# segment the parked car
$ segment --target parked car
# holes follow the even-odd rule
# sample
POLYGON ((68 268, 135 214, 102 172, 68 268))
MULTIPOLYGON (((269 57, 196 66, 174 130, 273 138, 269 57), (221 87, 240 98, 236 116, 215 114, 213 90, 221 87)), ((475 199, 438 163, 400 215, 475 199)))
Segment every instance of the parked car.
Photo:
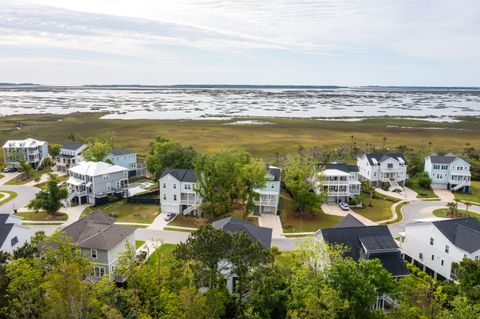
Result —
POLYGON ((19 170, 15 167, 11 166, 12 167, 8 167, 4 169, 5 174, 6 173, 11 173, 16 172, 19 170))
POLYGON ((169 221, 173 219, 176 215, 175 213, 167 213, 164 218, 165 221, 169 221))
POLYGON ((340 202, 339 205, 342 210, 347 211, 349 210, 349 206, 348 203, 342 202, 340 202))

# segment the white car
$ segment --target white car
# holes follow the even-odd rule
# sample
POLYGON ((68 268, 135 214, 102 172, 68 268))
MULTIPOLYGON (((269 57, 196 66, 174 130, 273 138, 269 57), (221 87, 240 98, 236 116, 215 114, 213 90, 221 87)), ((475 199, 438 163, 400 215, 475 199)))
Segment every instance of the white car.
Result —
POLYGON ((166 213, 165 217, 164 218, 165 221, 169 221, 173 219, 176 215, 175 213, 166 213))
POLYGON ((340 202, 339 205, 342 210, 347 211, 349 210, 349 206, 348 204, 344 202, 340 202))

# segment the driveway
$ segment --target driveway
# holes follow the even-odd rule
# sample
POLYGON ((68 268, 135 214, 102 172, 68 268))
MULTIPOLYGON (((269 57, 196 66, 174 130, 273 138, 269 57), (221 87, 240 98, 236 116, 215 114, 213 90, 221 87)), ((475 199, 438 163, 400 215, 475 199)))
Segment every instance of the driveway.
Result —
POLYGON ((416 199, 418 194, 414 191, 410 189, 407 187, 403 187, 404 191, 402 192, 396 192, 386 191, 380 188, 376 188, 375 191, 381 194, 392 197, 402 200, 407 201, 411 201, 416 199))
POLYGON ((451 191, 447 190, 433 190, 434 193, 444 202, 453 202, 455 198, 454 194, 451 191))
POLYGON ((275 238, 285 238, 283 234, 283 230, 279 215, 267 214, 263 214, 258 217, 258 223, 260 227, 272 228, 272 239, 275 238))
POLYGON ((7 191, 12 191, 17 193, 17 197, 14 199, 0 206, 0 214, 9 214, 13 213, 14 209, 18 210, 28 204, 35 196, 39 189, 34 187, 29 186, 13 185, 0 185, 0 191, 4 190, 7 191))
POLYGON ((170 221, 165 221, 164 218, 166 216, 164 212, 163 214, 162 211, 155 219, 148 228, 148 229, 163 230, 163 229, 169 222, 170 221))
POLYGON ((322 204, 321 208, 325 214, 344 217, 350 214, 360 221, 365 225, 376 225, 378 224, 374 222, 357 213, 351 209, 347 210, 344 210, 340 208, 337 204, 322 204))

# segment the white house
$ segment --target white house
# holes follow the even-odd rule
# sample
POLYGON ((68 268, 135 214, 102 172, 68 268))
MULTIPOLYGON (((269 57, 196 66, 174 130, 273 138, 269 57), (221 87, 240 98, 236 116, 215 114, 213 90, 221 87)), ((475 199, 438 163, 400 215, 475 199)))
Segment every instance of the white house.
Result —
POLYGON ((470 165, 466 160, 451 153, 441 156, 433 154, 425 158, 424 169, 429 175, 432 180, 431 185, 431 189, 447 189, 460 192, 470 192, 471 178, 470 169, 470 165))
POLYGON ((281 175, 282 171, 280 168, 267 164, 266 167, 267 171, 266 178, 267 181, 265 185, 262 189, 254 189, 259 195, 259 199, 254 201, 255 205, 255 214, 269 213, 270 214, 277 214, 280 195, 281 187, 281 175))
POLYGON ((18 160, 25 159, 35 169, 41 166, 45 158, 49 157, 48 148, 48 143, 44 141, 41 141, 30 138, 23 140, 9 140, 3 145, 4 159, 6 166, 8 165, 18 167, 19 165, 18 160))
POLYGON ((335 203, 344 202, 348 203, 351 198, 360 194, 361 188, 361 184, 358 180, 358 166, 344 163, 342 162, 332 162, 334 163, 327 164, 321 171, 317 173, 318 177, 316 183, 316 187, 314 187, 314 191, 318 194, 322 192, 326 194, 326 203, 335 203))
POLYGON ((428 273, 433 274, 435 278, 439 275, 447 279, 456 280, 455 274, 452 271, 452 263, 458 263, 464 258, 468 258, 480 260, 480 221, 475 218, 469 217, 468 218, 450 219, 432 219, 418 220, 414 223, 406 225, 405 232, 402 236, 402 242, 401 247, 406 259, 422 267, 428 273))
POLYGON ((135 250, 135 227, 114 224, 114 219, 98 210, 62 229, 62 231, 69 236, 72 241, 77 244, 81 251, 82 255, 89 259, 93 262, 92 271, 90 279, 95 280, 100 280, 103 276, 108 275, 110 280, 120 281, 124 281, 125 278, 115 277, 115 269, 118 263, 119 256, 127 250, 129 243, 135 250))
POLYGON ((14 215, 4 214, 0 214, 0 251, 8 253, 11 253, 26 243, 30 243, 32 232, 30 228, 22 225, 22 218, 14 215))
POLYGON ((82 152, 86 149, 87 145, 80 143, 71 142, 64 144, 60 150, 59 154, 56 159, 56 163, 55 168, 57 171, 66 172, 68 171, 68 169, 77 165, 84 161, 82 154, 82 152))
POLYGON ((370 181, 374 187, 382 187, 382 184, 387 183, 390 191, 403 191, 402 187, 408 178, 407 171, 407 164, 402 154, 397 153, 395 154, 367 154, 357 157, 357 164, 359 168, 359 175, 360 181, 370 181))
POLYGON ((177 169, 165 168, 159 180, 159 186, 161 210, 164 213, 188 214, 190 213, 197 214, 199 206, 202 200, 200 195, 196 191, 198 181, 194 169, 177 169))
POLYGON ((128 169, 123 167, 102 162, 95 162, 85 161, 67 170, 69 177, 67 182, 69 194, 65 202, 66 206, 81 204, 93 204, 97 205, 106 203, 108 195, 115 195, 121 197, 128 195, 128 169))

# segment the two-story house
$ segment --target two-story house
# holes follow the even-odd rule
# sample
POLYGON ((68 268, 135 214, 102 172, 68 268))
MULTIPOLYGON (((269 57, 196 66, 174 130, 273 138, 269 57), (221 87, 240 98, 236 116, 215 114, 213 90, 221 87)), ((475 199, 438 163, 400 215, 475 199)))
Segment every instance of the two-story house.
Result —
POLYGON ((138 168, 137 157, 136 153, 131 151, 117 148, 112 148, 111 152, 110 152, 103 161, 110 162, 115 165, 121 166, 127 168, 129 172, 129 177, 140 176, 146 175, 139 172, 138 168))
POLYGON ((425 271, 436 277, 445 279, 456 280, 455 274, 452 268, 452 263, 458 263, 465 258, 480 260, 480 221, 472 217, 455 219, 419 220, 413 223, 406 225, 404 234, 401 234, 402 238, 402 249, 406 259, 419 266, 425 271))
POLYGON ((164 213, 187 214, 191 213, 195 215, 199 214, 199 207, 202 201, 201 197, 196 190, 198 181, 194 169, 177 169, 165 168, 159 180, 159 187, 161 211, 164 213))
POLYGON ((322 193, 326 194, 326 203, 335 203, 344 202, 348 203, 351 198, 360 194, 361 184, 358 180, 358 166, 341 162, 333 162, 326 165, 321 171, 317 173, 318 177, 315 182, 316 183, 314 190, 317 194, 322 193))
POLYGON ((66 172, 68 171, 68 169, 77 165, 84 161, 82 153, 87 147, 84 143, 69 142, 69 143, 64 144, 60 150, 59 154, 56 159, 56 163, 55 168, 57 171, 66 172))
POLYGON ((360 181, 370 181, 373 187, 382 187, 383 183, 389 185, 389 191, 403 191, 403 186, 408 178, 407 171, 407 164, 405 159, 402 154, 397 153, 395 154, 367 154, 357 157, 357 164, 359 168, 359 177, 360 181))
POLYGON ((91 204, 98 205, 106 203, 108 195, 114 195, 118 197, 123 197, 128 195, 128 169, 123 167, 102 162, 95 162, 85 161, 67 170, 69 177, 67 183, 69 194, 65 202, 66 206, 81 204, 91 204))
POLYGON ((33 233, 30 228, 22 225, 22 218, 15 215, 4 214, 0 214, 0 252, 12 253, 26 243, 30 243, 31 238, 33 233))
POLYGON ((466 193, 470 192, 471 179, 470 168, 470 164, 463 158, 459 157, 451 153, 449 153, 443 156, 440 156, 433 154, 425 158, 424 171, 428 173, 432 181, 431 186, 432 189, 446 189, 466 193))
POLYGON ((122 281, 126 278, 115 277, 115 269, 118 263, 119 256, 128 249, 127 243, 132 247, 132 254, 134 254, 135 244, 135 227, 114 224, 114 219, 98 210, 62 229, 63 232, 70 237, 71 241, 77 244, 83 256, 89 259, 93 262, 93 267, 90 279, 95 280, 99 280, 104 276, 108 276, 110 280, 122 281))
POLYGON ((41 141, 30 138, 23 140, 9 140, 3 145, 4 161, 6 166, 10 166, 19 167, 19 160, 24 160, 28 163, 31 164, 32 168, 36 169, 40 167, 45 159, 49 157, 48 147, 48 143, 44 141, 41 141))
POLYGON ((281 188, 281 175, 282 171, 280 168, 267 164, 266 165, 267 173, 265 186, 261 189, 254 189, 259 195, 258 199, 254 200, 255 206, 254 214, 258 214, 266 213, 271 214, 277 214, 281 188))

